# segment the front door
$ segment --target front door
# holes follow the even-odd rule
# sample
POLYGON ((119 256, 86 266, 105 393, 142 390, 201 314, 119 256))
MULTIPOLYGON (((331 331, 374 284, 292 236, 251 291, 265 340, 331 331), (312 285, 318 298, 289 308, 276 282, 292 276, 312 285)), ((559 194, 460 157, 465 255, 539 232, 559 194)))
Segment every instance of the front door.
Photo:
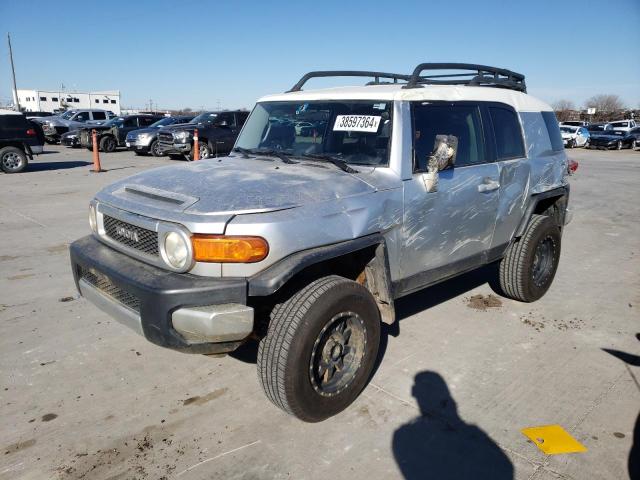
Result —
POLYGON ((499 192, 499 168, 490 159, 489 149, 485 144, 482 118, 479 106, 470 102, 442 103, 418 102, 412 105, 414 149, 414 173, 411 179, 404 182, 404 208, 401 268, 404 290, 414 290, 424 285, 482 264, 490 247, 495 226, 499 192), (433 151, 435 137, 440 134, 455 135, 458 139, 458 148, 455 166, 439 173, 438 188, 436 192, 427 192, 424 178, 429 154, 433 151))

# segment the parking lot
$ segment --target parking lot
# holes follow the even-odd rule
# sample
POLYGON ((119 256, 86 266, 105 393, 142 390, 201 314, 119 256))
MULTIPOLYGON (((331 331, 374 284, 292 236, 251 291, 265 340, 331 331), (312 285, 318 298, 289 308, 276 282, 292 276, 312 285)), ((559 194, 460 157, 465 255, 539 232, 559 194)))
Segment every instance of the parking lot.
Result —
POLYGON ((402 478, 441 479, 481 478, 508 479, 624 479, 640 407, 640 336, 640 195, 640 152, 570 149, 567 154, 581 165, 572 180, 571 204, 575 217, 563 235, 563 251, 557 276, 548 294, 532 305, 490 296, 489 269, 474 272, 401 299, 398 305, 399 325, 385 330, 379 367, 362 395, 346 411, 320 424, 305 424, 270 405, 258 383, 255 370, 255 344, 224 358, 182 354, 155 346, 109 318, 76 294, 69 266, 68 243, 88 233, 87 204, 98 188, 147 168, 176 162, 165 158, 137 157, 125 151, 102 155, 103 174, 90 173, 91 152, 46 145, 47 153, 38 157, 23 174, 0 175, 0 354, 2 418, 0 479, 272 479, 348 478, 369 480, 402 478), (589 449, 586 453, 546 456, 520 432, 521 428, 559 423, 589 449))

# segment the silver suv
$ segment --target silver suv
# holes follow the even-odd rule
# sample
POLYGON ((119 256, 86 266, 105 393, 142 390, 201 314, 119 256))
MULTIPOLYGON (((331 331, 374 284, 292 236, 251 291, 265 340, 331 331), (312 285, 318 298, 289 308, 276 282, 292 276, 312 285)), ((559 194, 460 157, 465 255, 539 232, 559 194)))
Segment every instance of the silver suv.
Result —
POLYGON ((188 353, 219 354, 231 352, 250 339, 258 339, 258 377, 268 398, 279 408, 307 422, 320 421, 346 408, 368 383, 378 352, 382 323, 395 323, 395 299, 489 263, 496 263, 496 289, 507 297, 528 303, 540 299, 551 285, 559 261, 562 231, 568 220, 567 158, 553 108, 527 94, 523 76, 508 70, 469 64, 420 64, 411 75, 376 72, 313 72, 304 76, 289 92, 260 99, 252 111, 229 156, 150 170, 112 184, 99 192, 89 206, 90 235, 71 244, 71 260, 77 288, 85 298, 157 345, 188 353), (309 78, 328 76, 354 76, 374 79, 365 86, 302 91, 309 78), (463 72, 444 77, 439 71, 463 72))

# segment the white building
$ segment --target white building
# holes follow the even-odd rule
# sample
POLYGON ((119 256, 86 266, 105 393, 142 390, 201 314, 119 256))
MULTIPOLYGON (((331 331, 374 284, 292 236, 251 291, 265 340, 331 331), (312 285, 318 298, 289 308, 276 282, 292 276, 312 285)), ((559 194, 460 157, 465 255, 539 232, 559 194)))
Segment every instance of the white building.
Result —
POLYGON ((83 92, 55 91, 18 89, 17 92, 19 102, 22 109, 26 111, 36 111, 53 112, 61 109, 65 110, 70 109, 101 109, 113 111, 117 116, 121 114, 120 103, 120 91, 116 90, 110 91, 83 92))

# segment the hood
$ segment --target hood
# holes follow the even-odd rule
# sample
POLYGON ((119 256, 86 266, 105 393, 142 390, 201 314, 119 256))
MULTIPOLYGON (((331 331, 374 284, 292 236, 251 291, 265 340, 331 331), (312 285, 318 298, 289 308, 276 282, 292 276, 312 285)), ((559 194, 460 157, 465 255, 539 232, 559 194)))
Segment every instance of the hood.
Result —
POLYGON ((574 137, 576 135, 574 134, 565 132, 561 132, 561 135, 563 139, 569 139, 574 137))
POLYGON ((330 164, 313 162, 291 165, 283 163, 276 159, 263 160, 255 158, 226 157, 164 167, 143 172, 115 183, 102 190, 95 198, 118 208, 168 221, 197 220, 207 215, 207 221, 218 223, 230 219, 233 215, 274 211, 346 198, 375 192, 376 188, 355 174, 347 173, 330 164))
POLYGON ((202 124, 181 123, 183 124, 178 124, 170 125, 162 127, 162 131, 169 131, 173 132, 176 131, 183 131, 183 130, 192 132, 196 128, 205 128, 206 126, 202 124))
POLYGON ((152 128, 148 127, 148 128, 139 129, 129 132, 127 136, 135 136, 139 134, 148 133, 157 133, 157 131, 161 128, 157 127, 152 128))
POLYGON ((626 137, 625 136, 621 136, 605 132, 600 132, 602 133, 591 133, 591 137, 594 138, 604 140, 622 140, 626 137))

